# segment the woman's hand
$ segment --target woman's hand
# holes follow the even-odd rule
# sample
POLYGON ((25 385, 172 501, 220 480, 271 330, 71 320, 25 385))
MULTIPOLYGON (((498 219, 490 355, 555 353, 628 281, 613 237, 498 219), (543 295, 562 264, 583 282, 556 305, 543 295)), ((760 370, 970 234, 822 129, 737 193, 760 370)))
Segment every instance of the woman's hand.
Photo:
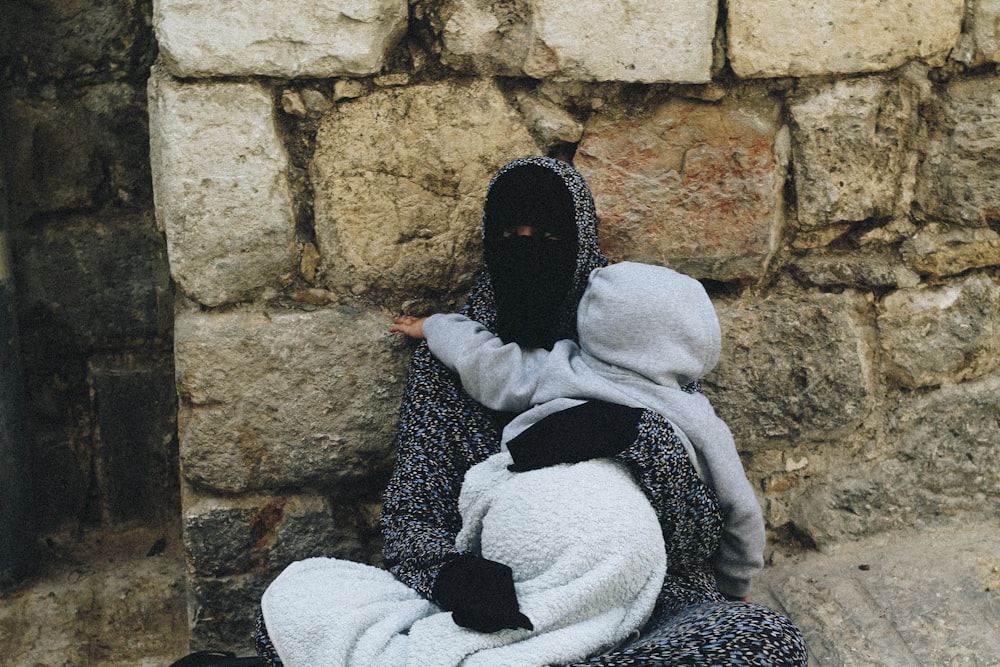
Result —
POLYGON ((389 326, 389 333, 397 332, 402 333, 407 336, 418 340, 422 340, 426 337, 423 334, 423 325, 427 318, 407 315, 395 317, 393 320, 393 324, 389 326))
POLYGON ((435 600, 443 609, 452 611, 452 618, 457 625, 484 633, 491 633, 506 629, 534 629, 531 620, 520 611, 511 568, 504 564, 486 559, 474 554, 464 553, 443 565, 435 583, 432 594, 435 600))

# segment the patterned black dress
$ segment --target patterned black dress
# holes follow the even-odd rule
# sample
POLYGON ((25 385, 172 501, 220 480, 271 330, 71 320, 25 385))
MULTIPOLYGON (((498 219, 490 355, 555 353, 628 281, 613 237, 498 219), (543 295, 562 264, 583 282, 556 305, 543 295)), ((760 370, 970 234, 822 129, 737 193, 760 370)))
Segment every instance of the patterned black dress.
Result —
MULTIPOLYGON (((654 613, 639 637, 615 650, 574 665, 760 665, 779 666, 806 665, 803 635, 788 619, 765 607, 726 600, 717 589, 711 563, 721 536, 722 518, 714 493, 701 481, 669 422, 657 413, 645 411, 635 443, 618 457, 632 472, 659 517, 667 550, 668 571, 654 613)), ((399 579, 428 598, 442 565, 455 556, 455 539, 462 525, 457 501, 466 470, 499 451, 499 433, 510 416, 491 412, 471 399, 462 389, 458 379, 433 357, 424 343, 415 350, 408 373, 400 416, 395 470, 384 494, 381 522, 384 564, 399 579)), ((575 338, 575 311, 592 269, 608 264, 597 244, 597 219, 591 194, 582 177, 567 163, 543 157, 517 159, 500 170, 491 185, 506 171, 529 165, 548 169, 560 176, 572 194, 577 228, 577 262, 573 285, 557 319, 558 337, 575 338)), ((462 312, 495 331, 497 319, 493 288, 488 274, 481 276, 462 312)), ((270 665, 281 664, 269 641, 263 621, 259 618, 254 637, 260 655, 270 665)))

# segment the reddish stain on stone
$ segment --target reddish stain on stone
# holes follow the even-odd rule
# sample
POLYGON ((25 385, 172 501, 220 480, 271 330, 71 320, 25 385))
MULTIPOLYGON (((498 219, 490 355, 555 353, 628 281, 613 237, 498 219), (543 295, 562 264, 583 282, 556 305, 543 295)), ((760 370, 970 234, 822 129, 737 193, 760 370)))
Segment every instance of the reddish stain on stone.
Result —
POLYGON ((601 221, 601 245, 611 258, 671 265, 696 277, 722 280, 751 279, 763 272, 783 220, 783 192, 786 164, 776 145, 781 127, 776 103, 763 100, 752 106, 670 100, 638 115, 619 108, 595 116, 588 122, 574 162, 591 186, 601 221))

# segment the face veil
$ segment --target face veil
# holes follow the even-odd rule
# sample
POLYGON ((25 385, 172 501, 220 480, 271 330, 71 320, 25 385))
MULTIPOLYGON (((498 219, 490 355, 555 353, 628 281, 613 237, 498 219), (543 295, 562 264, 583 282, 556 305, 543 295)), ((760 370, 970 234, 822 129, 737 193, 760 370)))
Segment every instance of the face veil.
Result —
POLYGON ((516 342, 525 346, 550 348, 560 335, 558 324, 562 309, 575 282, 579 246, 577 220, 574 198, 563 177, 545 166, 528 163, 501 173, 492 183, 484 208, 484 260, 492 282, 495 300, 497 334, 506 342, 516 342))

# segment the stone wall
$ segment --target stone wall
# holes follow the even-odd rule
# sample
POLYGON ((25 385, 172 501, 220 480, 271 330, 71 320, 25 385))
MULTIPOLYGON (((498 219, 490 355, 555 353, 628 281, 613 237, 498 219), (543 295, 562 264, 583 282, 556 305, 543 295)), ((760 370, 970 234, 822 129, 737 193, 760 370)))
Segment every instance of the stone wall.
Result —
POLYGON ((601 243, 611 257, 666 264, 704 280, 717 303, 725 336, 723 359, 704 386, 731 425, 776 544, 825 547, 875 531, 960 516, 971 522, 1000 510, 1000 274, 1000 152, 999 1, 859 0, 817 4, 795 0, 581 1, 387 0, 204 3, 158 0, 152 17, 161 53, 148 87, 156 219, 166 238, 171 275, 178 288, 174 334, 183 500, 193 644, 243 647, 262 587, 290 560, 318 554, 378 563, 377 503, 390 468, 396 413, 410 347, 384 331, 391 314, 455 308, 479 266, 479 212, 490 173, 515 156, 542 152, 571 160, 592 185, 602 222, 601 243))
POLYGON ((173 294, 163 236, 156 228, 152 209, 145 85, 156 52, 149 0, 114 2, 4 2, 0 24, 0 166, 5 187, 0 202, 11 248, 25 390, 30 460, 12 472, 32 488, 31 515, 21 519, 39 526, 42 533, 71 522, 83 527, 131 522, 176 522, 179 509, 175 395, 172 350, 173 294))

